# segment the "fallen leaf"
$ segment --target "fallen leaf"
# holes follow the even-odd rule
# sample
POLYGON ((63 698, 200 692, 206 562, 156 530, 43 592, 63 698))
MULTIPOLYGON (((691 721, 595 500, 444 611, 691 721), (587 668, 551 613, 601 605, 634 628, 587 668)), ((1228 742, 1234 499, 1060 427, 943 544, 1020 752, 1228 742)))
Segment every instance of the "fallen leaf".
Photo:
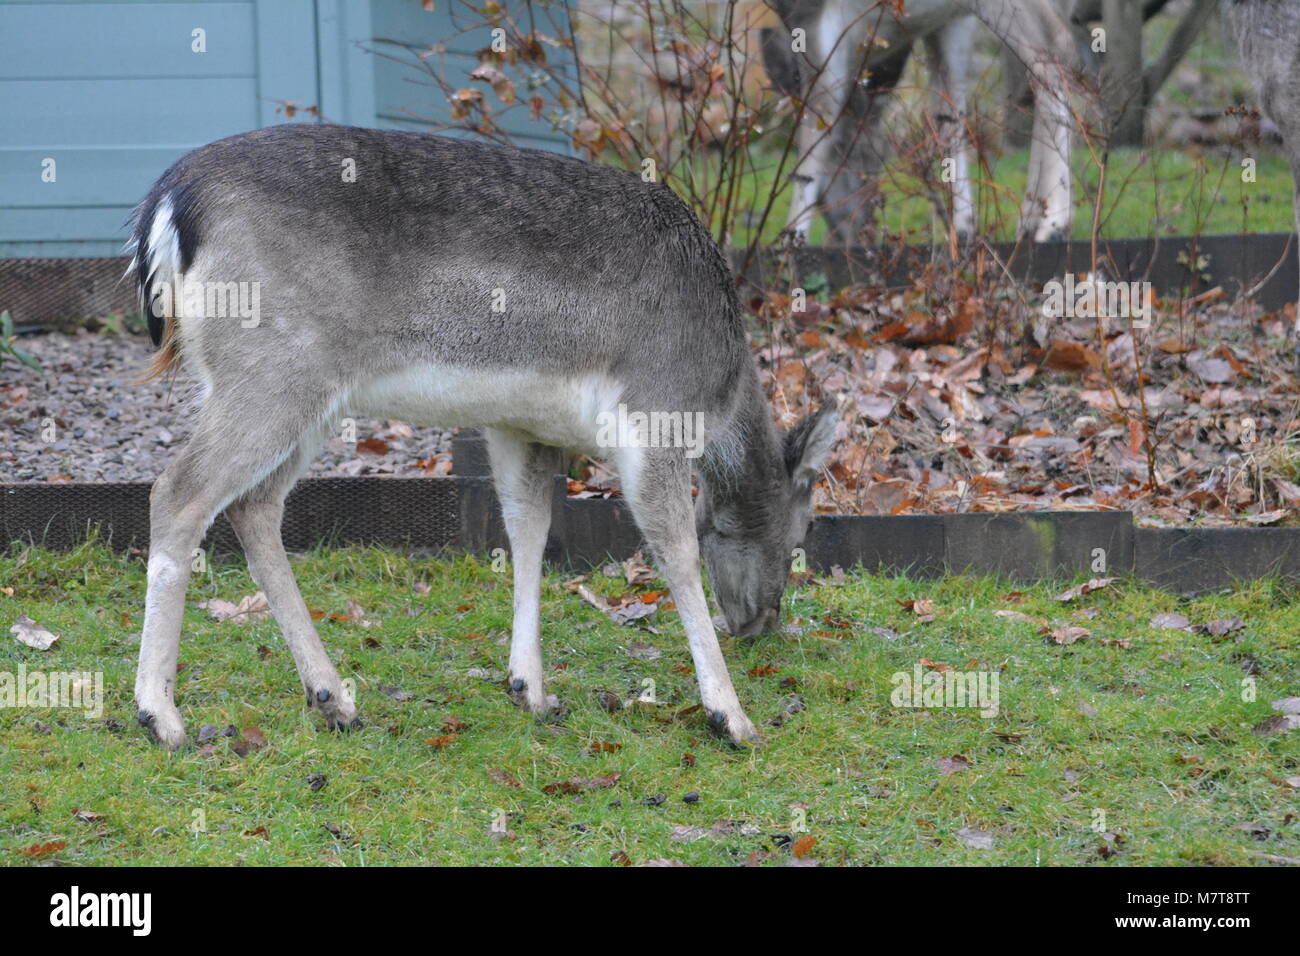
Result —
POLYGON ((43 844, 37 844, 19 849, 19 853, 36 859, 40 859, 65 849, 67 845, 65 841, 51 841, 43 844))
POLYGON ((991 850, 994 846, 994 835, 990 832, 971 827, 964 827, 956 833, 957 838, 971 848, 981 850, 991 850))
POLYGON ((1117 579, 1113 577, 1107 578, 1096 578, 1069 589, 1056 596, 1056 600, 1063 603, 1075 600, 1079 597, 1109 586, 1117 579))
POLYGON ((1258 841, 1267 841, 1273 834, 1273 829, 1261 823, 1255 822, 1243 822, 1233 826, 1229 829, 1245 831, 1258 841))
POLYGON ((1092 632, 1086 628, 1078 626, 1063 626, 1051 630, 1051 636, 1057 645, 1068 646, 1083 638, 1090 636, 1092 632))
POLYGON ((1187 617, 1181 614, 1174 612, 1159 614, 1150 620, 1150 626, 1157 629, 1174 630, 1188 630, 1189 621, 1187 617))
POLYGON ((950 757, 939 758, 934 765, 940 770, 943 775, 949 775, 963 771, 971 767, 971 761, 959 753, 950 757))
POLYGON ((645 603, 638 601, 633 602, 608 609, 607 614, 615 623, 625 626, 632 624, 637 621, 654 617, 658 610, 657 605, 645 603))
POLYGON ((622 562, 621 566, 628 585, 633 587, 648 584, 655 580, 655 572, 645 563, 640 550, 622 562))
POLYGON ((522 783, 513 775, 503 769, 495 768, 490 768, 487 772, 490 779, 499 784, 514 789, 522 789, 522 783))
POLYGON ((544 794, 558 793, 571 795, 576 794, 588 789, 600 789, 614 786, 621 777, 621 773, 613 773, 606 776, 588 779, 577 777, 547 785, 542 788, 544 794))
POLYGON ((1245 627, 1245 624, 1238 616, 1226 619, 1218 619, 1210 622, 1198 629, 1212 636, 1223 636, 1245 627))
POLYGON ((1245 520, 1247 524, 1260 526, 1274 524, 1290 515, 1290 509, 1286 508, 1278 509, 1246 516, 1245 520))
POLYGON ((10 631, 20 643, 41 651, 48 651, 61 637, 52 633, 21 613, 10 631))
POLYGON ((1204 382, 1212 384, 1221 384, 1231 381, 1236 375, 1235 371, 1229 363, 1220 358, 1207 358, 1202 360, 1188 363, 1189 368, 1204 382))
POLYGON ((628 647, 626 651, 627 655, 634 659, 645 661, 653 661, 662 658, 662 651, 653 645, 641 642, 633 642, 628 647))
POLYGON ((1082 371, 1100 366, 1101 360, 1094 350, 1080 343, 1062 340, 1053 340, 1048 346, 1042 362, 1045 368, 1064 371, 1082 371))
POLYGON ((345 606, 346 614, 346 620, 352 622, 357 623, 364 628, 368 628, 380 626, 381 622, 367 618, 365 610, 359 603, 354 600, 349 598, 346 602, 345 606))
POLYGON ((900 600, 896 599, 898 604, 914 613, 918 619, 918 623, 930 623, 936 619, 936 615, 933 601, 928 599, 900 600))
POLYGON ((795 841, 790 850, 793 856, 802 859, 810 855, 817 841, 816 837, 810 835, 806 835, 795 841))
POLYGON ((216 598, 197 604, 199 608, 207 610, 211 619, 220 622, 231 620, 241 624, 271 616, 271 611, 264 592, 260 591, 242 598, 238 604, 216 598))

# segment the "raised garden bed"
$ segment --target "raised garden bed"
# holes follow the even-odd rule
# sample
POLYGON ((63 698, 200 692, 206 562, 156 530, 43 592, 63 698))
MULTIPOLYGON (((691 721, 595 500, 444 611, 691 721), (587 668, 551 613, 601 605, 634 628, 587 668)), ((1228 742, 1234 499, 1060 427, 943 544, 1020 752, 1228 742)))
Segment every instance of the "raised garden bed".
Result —
MULTIPOLYGON (((881 516, 816 516, 806 544, 808 569, 824 575, 839 567, 934 576, 956 573, 996 574, 1015 581, 1132 575, 1176 592, 1201 592, 1271 575, 1300 580, 1300 528, 1255 528, 1156 529, 1135 527, 1130 514, 1122 512, 1043 512, 1035 513, 881 516)), ((457 550, 484 555, 508 547, 490 477, 454 476, 442 478, 306 478, 288 498, 284 531, 286 546, 293 550, 307 549, 319 543, 379 545, 432 551, 457 550)), ((149 483, 0 484, 0 540, 68 549, 93 534, 117 550, 143 549, 148 543, 149 483)), ((576 499, 565 495, 565 479, 557 477, 547 560, 581 570, 630 556, 642 547, 640 535, 623 500, 615 498, 576 499)), ((237 550, 238 544, 224 516, 212 528, 204 545, 217 553, 237 550)))
MULTIPOLYGON (((884 259, 869 253, 808 249, 795 252, 793 269, 807 281, 820 271, 828 288, 871 274, 909 286, 836 297, 807 316, 782 315, 781 295, 758 302, 760 368, 784 418, 797 417, 827 377, 867 374, 878 393, 854 396, 872 443, 898 408, 911 403, 915 423, 899 429, 892 466, 858 470, 842 459, 819 500, 823 511, 849 504, 868 514, 819 514, 806 547, 809 567, 823 573, 836 566, 936 574, 972 571, 1022 580, 1131 573, 1177 591, 1205 590, 1264 576, 1300 577, 1300 528, 1152 527, 1191 517, 1203 525, 1245 518, 1260 524, 1285 521, 1299 488, 1278 473, 1258 482, 1259 500, 1237 500, 1245 485, 1224 467, 1246 415, 1285 452, 1295 424, 1285 405, 1300 398, 1291 358, 1273 342, 1285 329, 1297 279, 1290 236, 1119 241, 1103 244, 1110 276, 1151 279, 1162 294, 1216 283, 1236 289, 1279 267, 1261 288, 1249 314, 1228 307, 1229 291, 1202 299, 1219 309, 1192 317, 1179 305, 1174 329, 1141 370, 1156 414, 1162 411, 1154 383, 1179 400, 1192 432, 1165 436, 1183 463, 1208 470, 1204 481, 1184 483, 1206 513, 1130 494, 1142 471, 1140 434, 1107 435, 1107 418, 1129 414, 1086 385, 1088 358, 1075 370, 1048 345, 1036 357, 1041 394, 1020 389, 1030 379, 978 354, 978 343, 945 338, 942 296, 917 287, 926 250, 910 250, 884 259), (971 391, 993 403, 962 436, 974 454, 1012 463, 1004 488, 990 497, 986 486, 932 477, 962 457, 962 442, 924 445, 952 398, 948 391, 975 358, 991 366, 992 386, 971 391), (888 375, 896 367, 923 372, 932 394, 913 401, 888 375), (940 331, 915 326, 891 334, 899 311, 915 313, 940 331), (1015 483, 1015 471, 1047 478, 1036 491, 1015 483), (1091 468, 1086 486, 1069 469, 1081 460, 1091 468), (1188 251, 1208 258, 1189 280, 1188 251), (1196 339, 1197 329, 1218 342, 1217 350, 1196 339), (1118 459, 1102 461, 1118 437, 1118 459)), ((177 410, 186 383, 132 384, 149 348, 138 335, 46 335, 34 346, 55 376, 39 384, 10 379, 0 391, 0 428, 12 429, 0 456, 0 539, 69 547, 95 530, 116 549, 143 548, 148 539, 148 488, 185 429, 177 410), (60 421, 65 446, 36 439, 34 421, 60 421)), ((360 419, 356 432, 364 447, 333 440, 289 499, 284 540, 296 550, 324 541, 490 552, 506 545, 481 443, 468 434, 454 444, 444 431, 360 419)), ((101 283, 99 273, 123 264, 115 260, 0 261, 0 285, 21 324, 130 308, 129 288, 101 283), (30 308, 41 282, 49 295, 30 308)), ((577 567, 637 551, 641 539, 624 504, 615 496, 572 497, 557 477, 550 559, 577 567)), ((1016 249, 1010 271, 1033 282, 1089 267, 1083 243, 1016 249)), ((1122 339, 1109 339, 1121 399, 1134 395, 1122 339)), ((746 273, 754 281, 779 288, 778 270, 791 268, 767 255, 746 273)), ((223 517, 213 528, 208 546, 227 551, 237 544, 223 517)), ((950 289, 969 297, 972 288, 949 276, 950 289)), ((1063 322, 1051 335, 1088 334, 1063 322)))

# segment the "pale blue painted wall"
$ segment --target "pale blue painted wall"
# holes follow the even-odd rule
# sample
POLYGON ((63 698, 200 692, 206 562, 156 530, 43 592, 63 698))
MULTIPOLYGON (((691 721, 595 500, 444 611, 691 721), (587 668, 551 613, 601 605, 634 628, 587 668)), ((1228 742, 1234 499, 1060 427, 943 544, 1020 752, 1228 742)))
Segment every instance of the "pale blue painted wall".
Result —
MULTIPOLYGON (((128 213, 166 166, 191 148, 227 135, 288 120, 278 107, 282 100, 315 107, 329 120, 356 125, 424 129, 448 119, 445 99, 437 88, 419 83, 413 55, 399 45, 372 42, 383 37, 421 48, 444 42, 448 77, 457 85, 470 85, 465 75, 476 63, 473 52, 489 45, 486 31, 464 34, 449 0, 438 0, 432 13, 417 0, 131 0, 39 0, 31 2, 0 1, 0 257, 95 256, 120 254, 128 213), (192 51, 194 29, 206 31, 206 53, 192 51), (42 179, 50 159, 54 162, 54 181, 42 179)), ((529 121, 526 110, 514 109, 503 123, 520 144, 566 150, 567 142, 543 121, 529 121)), ((300 111, 292 121, 315 121, 300 111)))

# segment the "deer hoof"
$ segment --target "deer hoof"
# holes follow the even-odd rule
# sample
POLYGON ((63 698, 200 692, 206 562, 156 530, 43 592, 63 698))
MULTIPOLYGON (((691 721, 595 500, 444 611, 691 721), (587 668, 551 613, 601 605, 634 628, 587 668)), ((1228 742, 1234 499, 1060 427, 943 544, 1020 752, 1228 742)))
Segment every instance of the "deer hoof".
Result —
POLYGON ((309 690, 307 694, 308 707, 319 710, 324 717, 329 729, 342 732, 360 729, 365 725, 358 717, 356 706, 345 694, 332 692, 324 687, 313 692, 309 690))
POLYGON ((137 721, 143 727, 154 742, 171 751, 176 751, 186 743, 187 738, 183 721, 175 708, 165 708, 159 707, 151 709, 140 706, 137 711, 137 721))
POLYGON ((513 702, 517 705, 540 717, 559 709, 558 699, 553 695, 546 695, 540 684, 535 688, 523 678, 511 676, 507 682, 507 691, 513 702))
POLYGON ((709 711, 707 720, 710 731, 716 736, 729 742, 734 746, 741 749, 748 749, 762 744, 764 739, 751 722, 743 713, 730 716, 721 711, 709 711))

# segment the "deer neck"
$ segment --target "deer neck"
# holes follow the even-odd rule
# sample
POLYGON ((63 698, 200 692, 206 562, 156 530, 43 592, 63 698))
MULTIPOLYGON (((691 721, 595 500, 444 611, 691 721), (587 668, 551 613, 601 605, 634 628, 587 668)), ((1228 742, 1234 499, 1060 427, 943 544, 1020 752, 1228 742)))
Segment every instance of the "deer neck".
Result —
POLYGON ((700 471, 701 493, 708 496, 711 508, 714 512, 731 512, 745 525, 766 520, 768 511, 775 506, 776 493, 781 486, 785 468, 779 432, 773 423, 770 407, 751 364, 741 378, 735 407, 729 421, 723 425, 702 461, 700 471))

